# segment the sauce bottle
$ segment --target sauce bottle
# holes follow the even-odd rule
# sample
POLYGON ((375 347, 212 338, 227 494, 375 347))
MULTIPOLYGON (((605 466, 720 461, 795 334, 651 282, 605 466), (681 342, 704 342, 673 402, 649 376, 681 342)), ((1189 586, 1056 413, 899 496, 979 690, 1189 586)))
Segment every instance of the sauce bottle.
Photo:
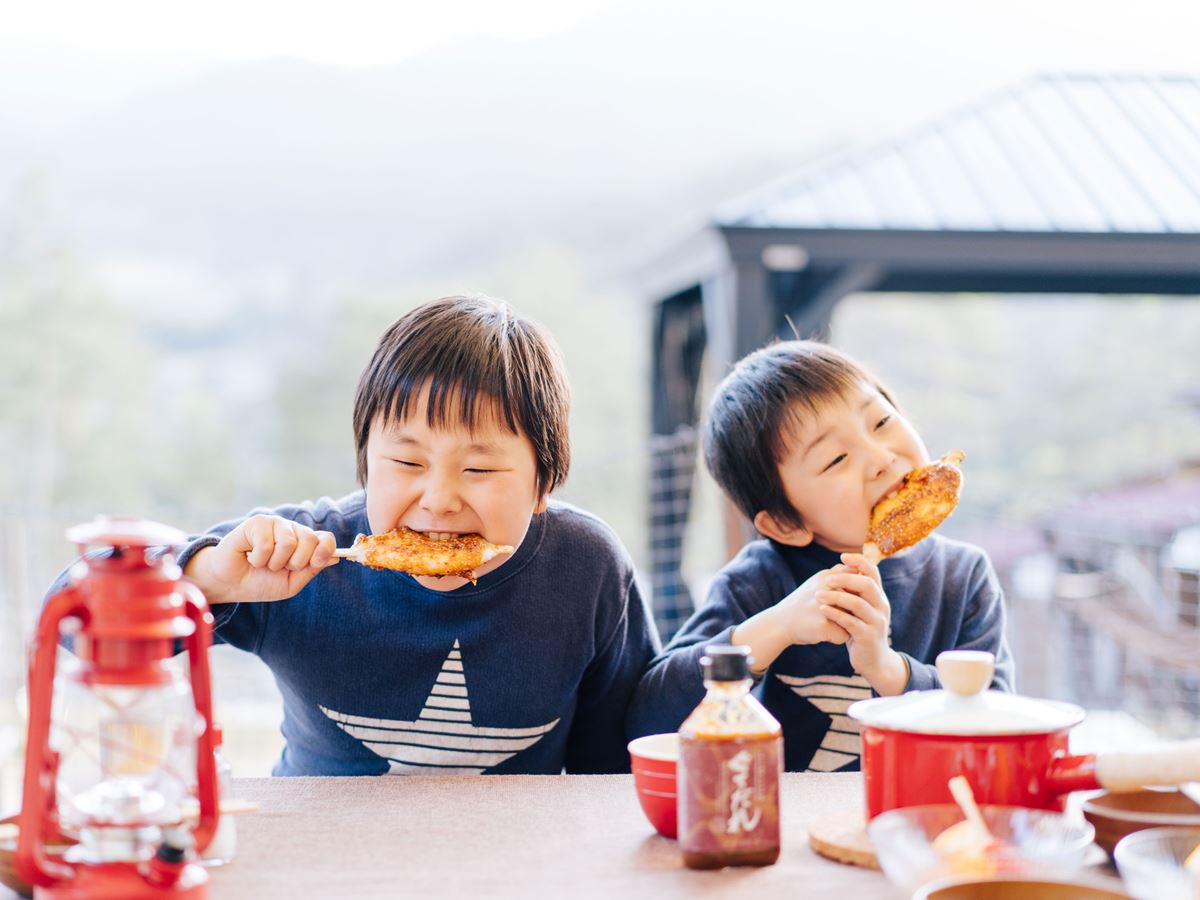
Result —
POLYGON ((707 694, 680 727, 680 754, 677 772, 678 840, 686 867, 704 869, 743 865, 769 865, 776 861, 780 852, 779 781, 783 766, 782 727, 750 692, 751 685, 749 647, 710 644, 701 660, 707 694))

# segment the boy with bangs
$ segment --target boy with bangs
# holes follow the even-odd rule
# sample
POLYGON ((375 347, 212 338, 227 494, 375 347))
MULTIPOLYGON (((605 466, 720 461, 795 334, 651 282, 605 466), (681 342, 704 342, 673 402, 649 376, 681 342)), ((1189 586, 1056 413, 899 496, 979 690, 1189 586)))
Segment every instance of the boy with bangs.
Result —
POLYGON ((746 356, 717 388, 707 416, 703 438, 706 464, 719 486, 764 537, 749 544, 716 575, 705 604, 691 617, 643 677, 630 712, 631 731, 636 735, 674 731, 705 694, 699 661, 709 643, 749 645, 760 681, 753 690, 783 726, 787 770, 855 770, 860 760, 859 728, 844 712, 855 699, 941 687, 933 661, 945 649, 987 650, 996 655, 995 688, 1011 690, 1013 664, 1005 637, 1003 595, 990 562, 982 549, 935 534, 874 566, 862 553, 874 504, 895 490, 908 472, 931 461, 924 444, 881 383, 856 361, 824 344, 788 340, 746 356))
POLYGON ((421 306, 396 321, 382 337, 359 382, 353 417, 358 479, 364 489, 342 498, 277 507, 218 525, 186 547, 177 561, 213 604, 218 639, 256 654, 271 668, 284 699, 284 749, 274 775, 609 773, 628 770, 624 726, 628 700, 659 644, 627 553, 607 526, 586 512, 548 499, 569 471, 568 388, 562 358, 548 333, 487 297, 449 297, 421 306), (516 549, 475 569, 476 583, 459 576, 415 576, 338 561, 333 549, 350 545, 359 533, 381 533, 404 526, 437 539, 468 533, 516 549))

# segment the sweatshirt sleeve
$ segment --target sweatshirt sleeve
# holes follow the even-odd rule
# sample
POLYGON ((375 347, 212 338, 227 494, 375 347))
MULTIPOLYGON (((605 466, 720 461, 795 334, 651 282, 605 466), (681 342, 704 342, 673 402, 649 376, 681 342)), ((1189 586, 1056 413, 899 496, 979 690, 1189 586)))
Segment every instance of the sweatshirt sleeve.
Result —
MULTIPOLYGON (((993 653, 997 660, 991 688, 1006 691, 1014 691, 1014 663, 1005 632, 1006 620, 1003 592, 996 574, 987 555, 981 554, 979 561, 972 569, 966 588, 966 596, 957 641, 952 649, 981 650, 993 653)), ((902 653, 910 669, 910 679, 905 691, 941 688, 941 683, 934 665, 922 662, 907 654, 902 653)))
POLYGON ((568 741, 565 764, 566 772, 574 774, 627 773, 630 769, 624 725, 627 710, 640 677, 651 660, 661 649, 648 604, 630 571, 616 626, 585 673, 578 691, 575 716, 568 741))
POLYGON ((719 574, 711 589, 706 603, 688 620, 663 652, 654 659, 638 686, 629 713, 628 730, 631 737, 677 731, 682 722, 704 696, 705 691, 700 660, 709 644, 731 643, 734 627, 761 610, 747 608, 746 602, 737 595, 728 576, 719 574))
MULTIPOLYGON (((267 604, 234 602, 210 606, 214 619, 214 643, 225 643, 255 653, 261 644, 267 611, 267 604)), ((231 532, 249 517, 258 513, 281 514, 276 511, 257 509, 242 517, 226 521, 213 526, 201 535, 192 536, 176 558, 180 568, 184 569, 194 556, 200 551, 217 545, 223 537, 231 532)))

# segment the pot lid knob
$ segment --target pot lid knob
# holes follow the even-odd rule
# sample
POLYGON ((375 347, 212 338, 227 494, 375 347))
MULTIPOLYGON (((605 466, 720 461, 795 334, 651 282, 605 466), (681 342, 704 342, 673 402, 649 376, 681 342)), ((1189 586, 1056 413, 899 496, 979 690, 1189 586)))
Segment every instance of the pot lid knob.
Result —
POLYGON ((937 657, 935 663, 938 674, 943 686, 955 694, 964 697, 979 694, 991 685, 995 667, 995 656, 989 651, 951 650, 941 652, 937 657))

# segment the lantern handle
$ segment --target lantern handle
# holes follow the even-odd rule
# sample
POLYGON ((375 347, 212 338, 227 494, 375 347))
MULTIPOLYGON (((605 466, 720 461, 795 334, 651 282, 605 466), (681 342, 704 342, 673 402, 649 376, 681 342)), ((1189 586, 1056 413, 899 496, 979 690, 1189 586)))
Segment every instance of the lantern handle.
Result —
POLYGON ((22 804, 15 864, 23 879, 32 886, 49 887, 73 874, 73 867, 47 857, 44 852, 45 827, 50 818, 58 757, 49 747, 52 696, 61 621, 69 616, 86 613, 86 606, 76 587, 69 585, 51 597, 46 603, 29 649, 28 696, 28 722, 22 804))
POLYGON ((211 644, 214 618, 203 592, 191 582, 182 579, 177 585, 186 602, 187 614, 195 626, 186 643, 189 659, 189 674, 195 707, 203 722, 204 730, 197 738, 197 793, 200 807, 198 820, 194 830, 196 854, 202 853, 214 837, 220 814, 213 740, 212 717, 211 680, 208 653, 211 644))

